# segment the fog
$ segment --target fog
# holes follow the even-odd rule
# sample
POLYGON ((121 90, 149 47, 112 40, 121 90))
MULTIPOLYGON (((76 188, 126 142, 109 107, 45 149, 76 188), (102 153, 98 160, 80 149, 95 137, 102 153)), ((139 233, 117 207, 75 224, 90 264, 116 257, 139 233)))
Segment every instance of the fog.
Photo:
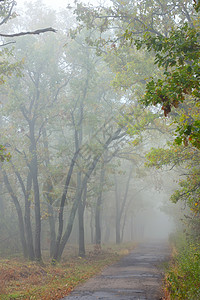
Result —
MULTIPOLYGON (((37 3, 37 2, 45 4, 46 6, 50 8, 55 10, 59 10, 67 7, 68 3, 71 4, 69 3, 73 4, 73 1, 66 1, 60 0, 56 1, 56 4, 55 1, 49 0, 39 0, 41 1, 36 0, 34 1, 30 1, 33 3, 37 3)), ((24 6, 25 4, 26 6, 27 1, 23 0, 19 0, 18 2, 17 0, 17 7, 20 11, 24 6)))
MULTIPOLYGON (((40 2, 38 3, 43 3, 48 7, 50 8, 58 11, 65 8, 69 5, 73 6, 74 2, 73 0, 57 0, 56 2, 52 0, 35 0, 30 1, 33 3, 40 2)), ((107 0, 108 1, 89 0, 90 1, 81 1, 84 3, 89 3, 93 5, 98 5, 100 3, 106 3, 108 6, 108 3, 111 3, 107 0)), ((21 10, 27 2, 26 0, 18 0, 17 2, 17 6, 19 10, 21 10)))
MULTIPOLYGON (((69 244, 78 247, 79 256, 87 255, 86 246, 128 242, 137 243, 146 240, 168 240, 169 235, 180 226, 179 218, 183 213, 178 205, 171 203, 170 198, 177 188, 180 174, 184 173, 184 166, 173 166, 169 163, 158 166, 148 154, 153 147, 168 149, 174 137, 175 125, 170 125, 173 120, 164 118, 159 109, 147 108, 139 105, 148 78, 159 76, 159 71, 153 62, 153 53, 148 53, 144 50, 139 51, 129 43, 119 44, 122 33, 122 18, 116 24, 111 22, 103 24, 98 20, 93 26, 86 18, 88 10, 81 10, 75 13, 71 10, 64 9, 67 3, 56 1, 42 1, 49 6, 37 5, 18 0, 19 7, 23 6, 24 12, 2 25, 3 30, 7 32, 19 32, 52 27, 58 31, 36 35, 2 38, 2 43, 7 44, 10 51, 14 47, 7 63, 11 64, 3 75, 0 96, 1 113, 0 117, 2 150, 9 158, 1 161, 0 189, 0 252, 1 256, 22 254, 31 260, 41 260, 44 252, 52 259, 59 261, 69 244), (97 43, 100 35, 103 41, 97 43), (82 25, 87 23, 87 29, 82 25)), ((172 16, 165 15, 162 25, 156 25, 161 32, 166 32, 169 17, 171 23, 176 22, 172 16)), ((125 1, 128 8, 135 11, 135 6, 125 1)), ((184 15, 179 11, 180 19, 184 19, 184 15)), ((139 36, 138 24, 134 24, 139 36)))
POLYGON ((145 213, 140 213, 138 217, 144 227, 144 239, 155 240, 161 239, 162 240, 167 240, 169 236, 174 230, 174 226, 173 222, 170 218, 170 217, 156 209, 153 211, 148 211, 145 213))

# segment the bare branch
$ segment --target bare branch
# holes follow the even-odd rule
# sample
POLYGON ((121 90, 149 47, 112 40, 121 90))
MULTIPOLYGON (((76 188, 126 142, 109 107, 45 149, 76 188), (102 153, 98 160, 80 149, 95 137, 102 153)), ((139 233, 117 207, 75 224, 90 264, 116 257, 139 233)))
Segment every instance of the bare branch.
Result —
POLYGON ((36 144, 41 136, 42 130, 43 129, 45 124, 47 120, 46 117, 45 119, 42 123, 39 129, 38 137, 37 137, 36 142, 36 144))
POLYGON ((7 16, 0 22, 0 26, 7 22, 7 21, 10 17, 12 13, 13 7, 17 4, 15 3, 17 2, 13 1, 7 16))
POLYGON ((43 33, 48 32, 52 32, 56 33, 56 30, 54 28, 50 27, 48 28, 40 29, 33 31, 22 32, 11 34, 6 34, 0 33, 0 36, 3 37, 15 37, 27 35, 34 35, 43 33))
POLYGON ((0 44, 0 47, 3 47, 11 44, 15 44, 17 42, 13 41, 11 41, 6 43, 0 44))

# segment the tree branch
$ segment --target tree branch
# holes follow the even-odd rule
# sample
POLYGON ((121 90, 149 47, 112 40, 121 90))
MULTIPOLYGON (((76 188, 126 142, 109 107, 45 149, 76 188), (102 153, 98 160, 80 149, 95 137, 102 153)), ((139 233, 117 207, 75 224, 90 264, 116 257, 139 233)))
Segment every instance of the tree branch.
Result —
POLYGON ((14 0, 11 5, 11 7, 9 11, 7 16, 0 22, 0 26, 7 22, 7 21, 11 16, 13 8, 16 4, 16 3, 14 0))
POLYGON ((17 42, 13 41, 11 41, 6 43, 0 44, 0 47, 3 47, 11 44, 15 44, 17 42))
POLYGON ((39 34, 47 32, 54 32, 55 34, 56 30, 54 28, 50 27, 48 28, 40 29, 33 31, 22 32, 11 34, 6 34, 0 33, 0 37, 15 37, 27 35, 32 35, 39 34))

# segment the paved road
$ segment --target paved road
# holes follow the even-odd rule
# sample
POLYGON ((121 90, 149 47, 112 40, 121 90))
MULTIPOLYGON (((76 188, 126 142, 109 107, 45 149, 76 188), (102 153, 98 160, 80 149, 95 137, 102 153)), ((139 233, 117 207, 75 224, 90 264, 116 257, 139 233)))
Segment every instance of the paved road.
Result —
POLYGON ((66 300, 95 300, 99 299, 106 300, 135 300, 133 299, 142 300, 155 300, 162 299, 162 263, 167 260, 169 253, 169 247, 164 243, 140 244, 136 249, 118 263, 106 269, 99 275, 91 279, 81 286, 75 289, 70 296, 63 298, 66 300))

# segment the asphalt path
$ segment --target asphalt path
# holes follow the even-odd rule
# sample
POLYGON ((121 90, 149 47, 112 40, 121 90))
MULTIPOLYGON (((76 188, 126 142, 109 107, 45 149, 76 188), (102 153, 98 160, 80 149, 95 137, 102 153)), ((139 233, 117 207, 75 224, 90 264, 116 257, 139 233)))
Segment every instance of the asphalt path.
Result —
POLYGON ((95 300, 99 299, 116 300, 156 300, 163 299, 162 283, 164 262, 168 261, 169 253, 169 248, 167 244, 163 242, 155 243, 145 243, 138 245, 138 247, 116 264, 107 268, 99 275, 89 280, 84 284, 79 286, 68 296, 63 299, 67 300, 95 300))

